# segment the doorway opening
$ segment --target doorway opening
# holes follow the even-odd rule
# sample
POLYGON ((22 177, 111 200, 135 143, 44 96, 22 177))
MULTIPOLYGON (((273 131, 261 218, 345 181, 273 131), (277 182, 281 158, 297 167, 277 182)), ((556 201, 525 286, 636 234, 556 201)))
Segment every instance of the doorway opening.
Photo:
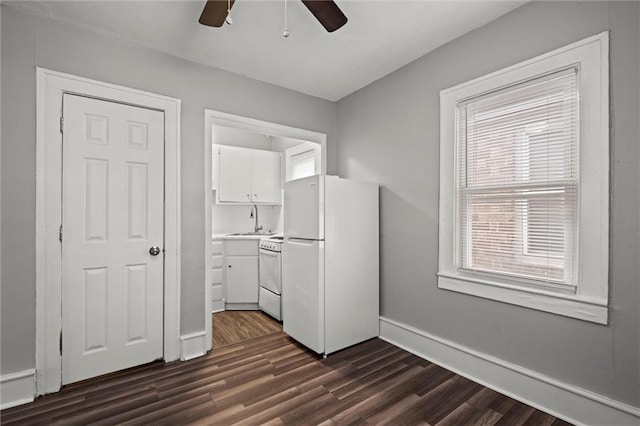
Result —
POLYGON ((278 321, 264 312, 251 310, 246 311, 238 310, 222 310, 212 314, 212 324, 213 348, 219 348, 275 333, 282 331, 282 324, 278 321))
POLYGON ((326 174, 326 134, 205 109, 205 208, 206 234, 212 239, 205 239, 205 299, 207 348, 216 347, 213 336, 216 313, 230 312, 218 316, 225 334, 252 335, 251 328, 257 332, 273 318, 259 311, 259 239, 283 235, 283 189, 285 181, 315 174, 326 174), (244 333, 239 324, 236 331, 228 330, 241 322, 250 332, 244 333), (246 325, 255 320, 254 325, 246 325))

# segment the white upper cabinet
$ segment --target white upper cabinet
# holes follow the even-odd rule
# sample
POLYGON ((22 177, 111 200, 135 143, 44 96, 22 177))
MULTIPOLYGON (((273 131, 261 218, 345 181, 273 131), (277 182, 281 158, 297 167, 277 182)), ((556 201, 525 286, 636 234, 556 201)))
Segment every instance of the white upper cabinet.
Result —
POLYGON ((219 146, 219 162, 218 177, 217 200, 227 202, 251 202, 252 168, 252 159, 250 150, 224 146, 219 146))
POLYGON ((218 175, 216 200, 220 203, 248 203, 281 204, 281 153, 275 152, 236 147, 217 145, 213 151, 218 153, 217 170, 218 175))
POLYGON ((252 184, 252 202, 274 203, 279 204, 281 201, 281 154, 276 152, 257 150, 252 150, 252 184))

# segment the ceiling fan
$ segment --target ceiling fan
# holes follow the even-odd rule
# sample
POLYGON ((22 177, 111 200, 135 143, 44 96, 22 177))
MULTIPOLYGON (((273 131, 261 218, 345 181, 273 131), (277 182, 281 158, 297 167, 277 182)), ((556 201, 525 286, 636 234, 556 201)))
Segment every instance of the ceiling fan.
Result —
MULTIPOLYGON (((301 0, 302 2, 329 33, 342 27, 347 22, 347 18, 333 0, 301 0)), ((199 19, 199 23, 205 25, 215 27, 222 27, 235 0, 208 0, 199 19)))

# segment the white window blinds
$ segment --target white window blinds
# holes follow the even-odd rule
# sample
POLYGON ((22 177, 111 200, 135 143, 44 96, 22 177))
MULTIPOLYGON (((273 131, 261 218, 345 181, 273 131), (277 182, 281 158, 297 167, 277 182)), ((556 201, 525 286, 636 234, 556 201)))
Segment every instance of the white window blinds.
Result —
POLYGON ((458 155, 457 198, 457 266, 462 269, 516 277, 534 284, 542 282, 560 287, 575 287, 576 281, 578 199, 578 149, 579 133, 578 68, 571 68, 460 102, 457 107, 457 151, 458 155))
POLYGON ((316 156, 314 150, 310 150, 305 152, 295 155, 291 157, 291 179, 297 179, 305 177, 315 175, 315 162, 316 156))

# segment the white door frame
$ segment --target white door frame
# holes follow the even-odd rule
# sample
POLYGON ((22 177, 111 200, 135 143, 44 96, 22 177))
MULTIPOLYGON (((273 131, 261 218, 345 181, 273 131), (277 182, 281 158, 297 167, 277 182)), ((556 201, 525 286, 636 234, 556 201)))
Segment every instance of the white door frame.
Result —
POLYGON ((213 110, 205 109, 204 114, 205 133, 204 144, 204 163, 205 236, 205 322, 206 350, 212 350, 212 323, 211 319, 212 307, 212 292, 210 279, 212 266, 211 252, 212 224, 212 147, 213 125, 219 125, 269 135, 302 140, 316 143, 321 146, 321 174, 326 175, 327 152, 326 147, 327 135, 323 133, 255 119, 213 110))
POLYGON ((60 335, 62 331, 61 286, 62 255, 58 233, 62 218, 61 212, 62 206, 61 192, 62 184, 62 135, 60 131, 63 94, 70 93, 163 111, 165 115, 165 229, 164 304, 164 361, 179 360, 180 352, 180 127, 180 116, 181 100, 49 70, 37 67, 36 202, 36 394, 40 395, 57 391, 61 388, 62 370, 62 359, 60 348, 60 335))

